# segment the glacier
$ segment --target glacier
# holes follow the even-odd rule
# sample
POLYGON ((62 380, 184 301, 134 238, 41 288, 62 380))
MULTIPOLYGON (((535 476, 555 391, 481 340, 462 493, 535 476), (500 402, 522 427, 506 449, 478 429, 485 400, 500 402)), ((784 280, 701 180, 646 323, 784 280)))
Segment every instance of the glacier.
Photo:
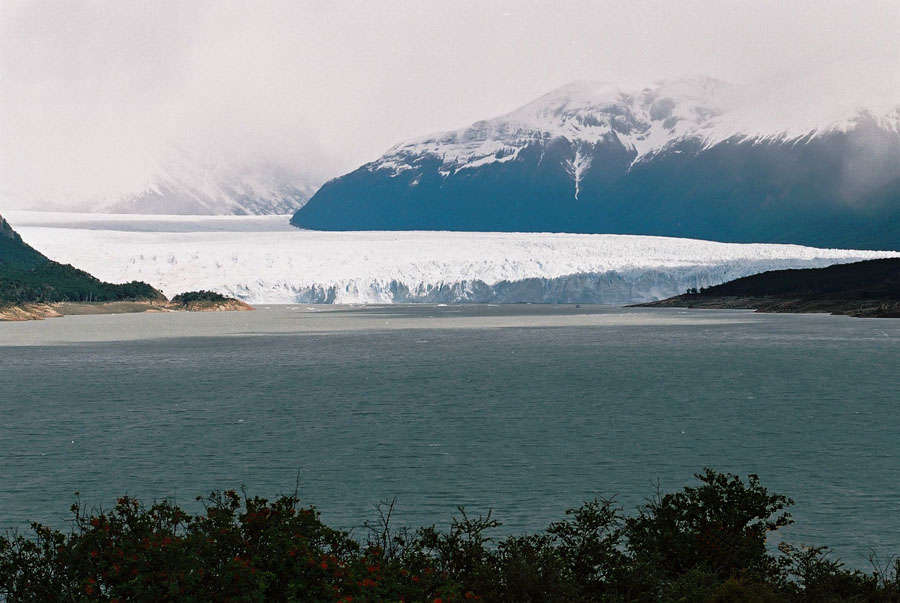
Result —
POLYGON ((291 228, 287 216, 154 216, 7 211, 4 215, 25 241, 52 259, 82 268, 101 279, 118 283, 141 279, 162 290, 169 297, 184 291, 206 289, 233 296, 252 304, 355 304, 430 303, 573 303, 628 304, 655 300, 767 270, 812 267, 884 257, 900 257, 900 252, 825 249, 783 244, 737 244, 651 236, 532 233, 389 231, 322 232, 291 228))

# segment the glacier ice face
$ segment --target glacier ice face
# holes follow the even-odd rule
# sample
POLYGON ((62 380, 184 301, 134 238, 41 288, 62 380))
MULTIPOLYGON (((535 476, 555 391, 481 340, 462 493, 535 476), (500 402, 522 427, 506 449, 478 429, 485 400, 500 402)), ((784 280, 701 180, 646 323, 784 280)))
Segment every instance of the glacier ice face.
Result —
POLYGON ((821 249, 793 245, 733 244, 649 236, 405 231, 324 232, 300 230, 290 227, 286 216, 246 217, 127 216, 87 214, 62 214, 12 211, 6 216, 27 242, 55 261, 70 263, 110 282, 142 280, 162 289, 168 297, 187 290, 210 289, 253 303, 411 303, 415 302, 578 303, 622 304, 649 301, 683 293, 687 288, 709 286, 765 270, 810 267, 882 257, 900 257, 900 252, 885 252, 821 249))

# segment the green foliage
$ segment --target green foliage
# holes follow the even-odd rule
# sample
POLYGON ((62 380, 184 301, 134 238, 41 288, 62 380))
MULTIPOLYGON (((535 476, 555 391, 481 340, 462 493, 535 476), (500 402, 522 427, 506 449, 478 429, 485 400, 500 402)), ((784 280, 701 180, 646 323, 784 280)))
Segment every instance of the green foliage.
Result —
POLYGON ((21 238, 0 215, 0 271, 29 269, 50 260, 23 242, 21 238))
POLYGON ((794 502, 781 495, 771 494, 759 484, 758 476, 750 474, 746 486, 738 476, 718 473, 708 469, 696 476, 703 484, 698 487, 685 487, 682 492, 667 494, 649 503, 634 517, 626 520, 626 533, 629 548, 639 564, 653 568, 662 581, 673 580, 694 570, 706 570, 722 580, 745 572, 767 580, 778 572, 766 550, 766 534, 791 523, 790 514, 781 511, 794 502))
MULTIPOLYGON (((797 578, 797 587, 808 599, 823 602, 878 600, 878 579, 876 575, 866 575, 858 571, 848 571, 843 569, 843 564, 839 561, 827 559, 828 547, 805 547, 799 548, 786 543, 781 543, 778 548, 784 555, 791 574, 797 578)), ((895 587, 894 594, 900 596, 895 587)))
POLYGON ((50 261, 45 262, 29 270, 16 270, 0 268, 0 304, 45 303, 68 301, 119 301, 145 299, 150 300, 160 300, 164 299, 161 293, 146 283, 135 281, 125 284, 115 284, 104 282, 77 268, 50 261))
POLYGON ((193 302, 220 302, 227 301, 228 298, 214 291, 200 290, 181 293, 173 297, 171 301, 177 304, 186 305, 193 302))
POLYGON ((50 260, 23 242, 21 238, 0 215, 0 306, 25 303, 46 303, 66 301, 95 301, 158 300, 164 299, 161 293, 145 283, 136 281, 121 285, 103 282, 89 274, 70 265, 64 265, 50 260))
POLYGON ((31 536, 12 534, 0 539, 0 596, 9 601, 166 601, 464 601, 694 601, 767 603, 777 601, 900 601, 900 563, 893 559, 872 575, 845 570, 839 562, 828 560, 825 548, 797 548, 783 543, 777 558, 764 547, 765 534, 789 523, 788 498, 767 492, 752 475, 745 484, 738 476, 707 471, 696 476, 702 484, 657 498, 628 519, 608 500, 595 500, 568 511, 566 520, 552 523, 544 533, 509 537, 496 543, 486 534, 500 524, 489 515, 472 518, 462 509, 447 531, 430 526, 412 532, 390 526, 393 503, 377 507, 379 516, 363 542, 323 524, 316 508, 300 506, 296 494, 272 501, 233 491, 215 492, 201 499, 203 512, 193 516, 166 500, 146 508, 133 498, 121 497, 113 509, 84 513, 77 502, 73 507, 73 529, 68 535, 33 523, 31 536))

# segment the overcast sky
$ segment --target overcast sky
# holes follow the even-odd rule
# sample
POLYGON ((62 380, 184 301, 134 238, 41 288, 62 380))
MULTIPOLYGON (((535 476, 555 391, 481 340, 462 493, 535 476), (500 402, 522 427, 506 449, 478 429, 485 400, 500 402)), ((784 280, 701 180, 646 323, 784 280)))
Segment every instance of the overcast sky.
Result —
POLYGON ((719 1, 708 2, 562 1, 305 1, 90 1, 20 2, 5 0, 0 8, 0 201, 12 206, 113 195, 139 190, 176 150, 207 161, 245 167, 271 161, 314 180, 335 177, 373 158, 403 139, 452 128, 506 112, 572 80, 589 79, 639 86, 666 77, 701 73, 740 83, 800 73, 851 60, 868 65, 900 65, 900 2, 894 0, 857 2, 719 1))

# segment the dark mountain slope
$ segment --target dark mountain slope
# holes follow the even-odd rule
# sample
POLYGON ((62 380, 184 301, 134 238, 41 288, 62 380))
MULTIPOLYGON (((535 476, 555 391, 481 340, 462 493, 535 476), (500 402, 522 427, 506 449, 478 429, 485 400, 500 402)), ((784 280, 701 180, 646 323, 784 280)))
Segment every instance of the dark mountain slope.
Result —
POLYGON ((764 242, 875 249, 900 249, 900 107, 875 116, 864 108, 820 123, 804 123, 793 129, 738 129, 747 125, 739 119, 731 119, 718 101, 721 81, 668 82, 633 94, 604 86, 570 85, 502 117, 399 144, 378 159, 324 185, 290 220, 297 227, 328 230, 409 230, 526 231, 660 235, 730 242, 764 242))
POLYGON ((825 268, 771 271, 734 280, 696 292, 642 305, 647 306, 709 308, 751 308, 766 312, 825 312, 873 317, 900 317, 900 258, 890 258, 829 266, 825 268))
POLYGON ((22 241, 21 237, 15 232, 4 218, 0 215, 0 275, 8 271, 29 269, 49 261, 46 257, 22 241))
POLYGON ((0 215, 0 305, 73 301, 164 300, 164 296, 146 283, 135 281, 125 284, 113 284, 104 282, 79 269, 50 260, 26 244, 0 215))

